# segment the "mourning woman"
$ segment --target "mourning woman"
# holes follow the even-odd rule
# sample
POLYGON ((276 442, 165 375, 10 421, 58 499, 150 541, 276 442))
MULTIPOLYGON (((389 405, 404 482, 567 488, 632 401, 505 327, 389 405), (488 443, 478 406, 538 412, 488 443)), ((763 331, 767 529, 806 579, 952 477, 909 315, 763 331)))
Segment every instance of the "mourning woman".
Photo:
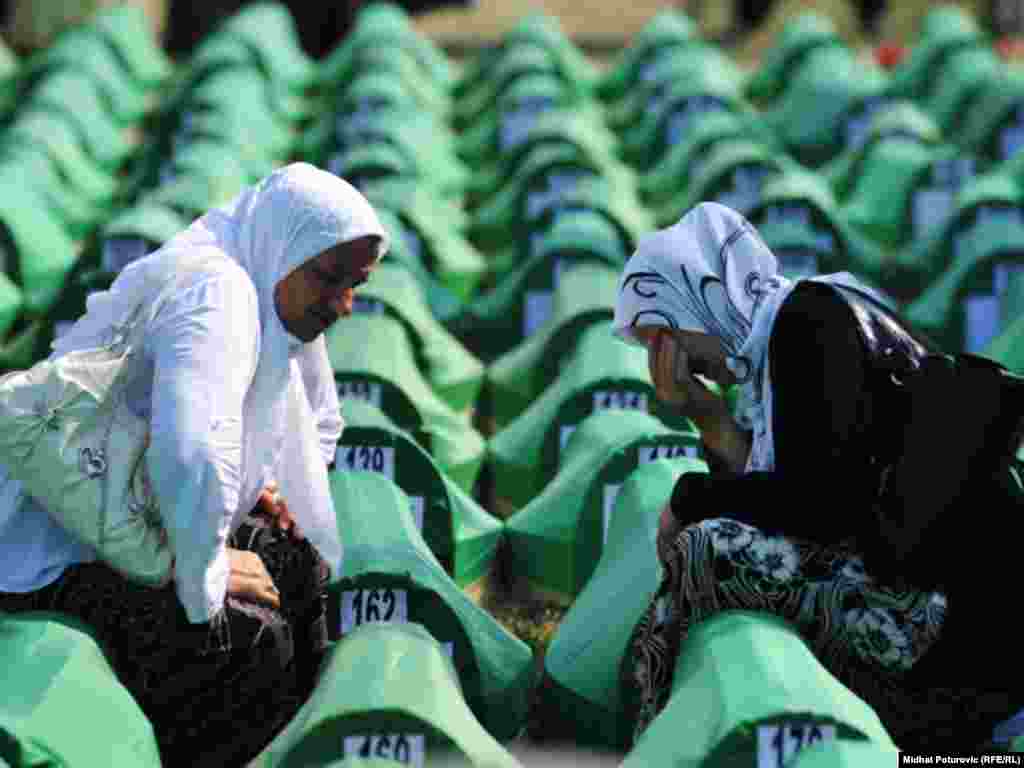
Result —
POLYGON ((125 267, 108 291, 89 297, 86 314, 55 343, 51 358, 107 344, 133 311, 174 280, 178 284, 145 329, 138 376, 128 387, 130 406, 151 425, 146 468, 174 559, 173 580, 163 588, 142 587, 123 578, 61 527, 0 467, 0 611, 54 610, 85 621, 105 650, 117 675, 153 723, 164 765, 242 766, 252 759, 293 715, 311 691, 326 644, 325 587, 330 574, 339 568, 342 554, 326 472, 343 425, 322 333, 338 319, 351 313, 354 289, 367 279, 389 243, 370 203, 345 181, 304 163, 281 168, 222 207, 210 211, 154 253, 125 267))
MULTIPOLYGON (((711 472, 682 474, 661 514, 658 547, 670 609, 659 621, 653 604, 636 627, 622 677, 639 708, 635 713, 637 738, 665 706, 681 645, 692 625, 728 609, 769 611, 793 623, 826 668, 875 709, 900 747, 971 749, 1007 732, 1007 720, 1024 705, 1015 638, 1003 625, 1020 544, 1022 505, 1019 481, 1010 469, 993 476, 971 501, 956 508, 945 539, 923 557, 924 569, 888 555, 876 512, 884 468, 896 461, 908 405, 891 383, 893 361, 912 367, 937 350, 902 323, 873 292, 847 273, 790 281, 778 274, 778 262, 754 229, 738 212, 707 202, 688 212, 675 226, 645 236, 624 269, 616 309, 615 332, 626 341, 646 346, 652 379, 660 399, 675 406, 700 429, 711 472), (705 384, 739 388, 733 413, 705 384)), ((956 452, 956 436, 935 431, 956 452)), ((971 401, 948 405, 970 415, 971 401)))

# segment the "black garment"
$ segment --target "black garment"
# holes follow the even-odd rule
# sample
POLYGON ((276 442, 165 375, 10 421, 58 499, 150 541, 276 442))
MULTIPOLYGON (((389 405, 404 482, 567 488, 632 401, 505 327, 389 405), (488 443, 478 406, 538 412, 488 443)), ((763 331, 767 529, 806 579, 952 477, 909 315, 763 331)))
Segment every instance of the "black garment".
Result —
POLYGON ((330 570, 308 540, 297 542, 257 517, 248 517, 229 540, 228 547, 258 552, 281 594, 281 610, 230 597, 226 601, 226 621, 217 625, 189 623, 172 584, 157 590, 133 584, 99 561, 71 566, 53 583, 31 593, 0 593, 0 612, 53 611, 69 614, 85 622, 94 632, 118 678, 152 723, 164 765, 218 768, 242 768, 257 755, 290 720, 312 692, 319 663, 326 648, 326 584, 330 570))
MULTIPOLYGON (((900 428, 898 406, 886 401, 875 382, 889 374, 880 372, 860 334, 852 311, 836 290, 822 284, 800 283, 781 306, 768 348, 773 386, 773 424, 776 471, 734 475, 713 461, 709 477, 683 475, 673 494, 673 511, 683 524, 715 516, 718 510, 729 510, 730 517, 765 531, 828 545, 853 537, 860 543, 868 571, 886 553, 871 549, 878 546, 873 505, 879 484, 880 467, 870 459, 885 449, 886 430, 900 428)), ((908 675, 908 684, 925 687, 960 684, 979 688, 1024 690, 1017 668, 1014 635, 999 628, 1006 613, 1006 589, 1016 581, 1015 563, 1024 534, 1022 493, 1010 476, 994 478, 984 492, 971 498, 976 509, 965 508, 955 541, 935 555, 946 559, 955 577, 945 589, 949 612, 940 639, 908 675)), ((955 435, 948 435, 951 450, 955 450, 955 435)), ((969 408, 970 403, 956 403, 950 407, 969 408)), ((914 586, 912 574, 907 574, 908 584, 914 586)))

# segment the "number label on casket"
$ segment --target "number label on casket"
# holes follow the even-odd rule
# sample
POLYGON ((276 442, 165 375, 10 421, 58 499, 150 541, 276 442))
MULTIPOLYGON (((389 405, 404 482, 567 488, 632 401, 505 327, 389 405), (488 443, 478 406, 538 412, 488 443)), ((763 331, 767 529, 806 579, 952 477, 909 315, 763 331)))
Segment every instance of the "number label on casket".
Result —
POLYGON ((795 722, 775 725, 762 725, 757 728, 757 768, 785 768, 792 764, 794 756, 802 750, 817 743, 835 740, 836 726, 818 724, 810 722, 804 723, 795 722))
POLYGON ((695 458, 699 458, 698 446, 694 445, 647 445, 639 447, 638 454, 638 460, 640 464, 649 463, 664 458, 668 459, 682 457, 695 458))
POLYGON ((527 291, 524 296, 523 319, 523 327, 522 331, 524 338, 530 336, 547 322, 553 312, 553 293, 549 291, 527 291))
POLYGON ((622 485, 616 484, 608 484, 604 486, 603 501, 603 524, 602 545, 607 544, 608 535, 611 519, 620 489, 622 485))
POLYGON ((380 588, 372 589, 346 590, 342 594, 341 634, 345 635, 364 623, 379 622, 404 622, 408 620, 408 602, 407 591, 403 589, 380 588))
POLYGON ((417 529, 422 532, 424 523, 424 511, 425 501, 423 496, 410 496, 410 508, 416 524, 417 529))
POLYGON ((377 383, 360 380, 346 380, 337 382, 338 397, 341 399, 347 398, 365 400, 378 408, 381 404, 381 385, 377 383))
POLYGON ((394 479, 395 457, 395 449, 391 447, 359 445, 351 445, 347 446, 339 446, 336 453, 335 466, 339 469, 360 470, 378 472, 385 475, 390 479, 394 479))
POLYGON ((344 755, 363 758, 385 758, 406 765, 423 767, 425 755, 425 737, 421 734, 368 734, 344 737, 344 755))
POLYGON ((598 390, 593 393, 593 407, 594 411, 601 410, 620 409, 647 410, 647 394, 638 392, 614 390, 598 390))

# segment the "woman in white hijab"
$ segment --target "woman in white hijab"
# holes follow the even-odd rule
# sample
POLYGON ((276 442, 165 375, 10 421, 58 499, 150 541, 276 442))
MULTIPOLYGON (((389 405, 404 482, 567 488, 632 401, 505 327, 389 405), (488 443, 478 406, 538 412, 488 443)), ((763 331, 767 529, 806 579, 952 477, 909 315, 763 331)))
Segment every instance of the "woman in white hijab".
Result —
POLYGON ((120 331, 138 303, 149 301, 174 278, 182 281, 146 328, 138 376, 128 391, 131 406, 151 421, 151 440, 146 456, 148 473, 175 559, 173 581, 163 589, 143 588, 117 575, 56 524, 4 471, 0 475, 0 611, 57 610, 85 620, 108 650, 115 670, 153 722, 165 765, 245 765, 274 735, 309 694, 326 640, 325 587, 330 571, 339 569, 342 555, 326 473, 343 426, 322 332, 341 316, 351 314, 354 287, 365 281, 388 246, 388 239, 367 199, 343 180, 304 163, 279 169, 223 207, 210 211, 156 252, 125 267, 108 291, 89 297, 86 314, 54 344, 52 357, 99 345, 120 331))
MULTIPOLYGON (((891 363, 911 365, 935 349, 906 327, 873 292, 847 273, 794 281, 779 276, 776 259, 750 224, 738 212, 708 202, 691 209, 675 226, 645 236, 623 270, 614 323, 615 333, 627 342, 647 346, 652 379, 659 398, 678 407, 701 431, 711 472, 682 474, 662 513, 657 554, 665 569, 662 589, 635 630, 622 675, 636 702, 636 738, 666 704, 679 646, 692 624, 726 609, 766 610, 783 617, 800 629, 820 660, 836 677, 874 707, 903 749, 919 746, 972 748, 992 737, 994 725, 1022 706, 1020 686, 1001 687, 1015 650, 977 629, 992 611, 971 612, 979 597, 1002 579, 982 561, 961 572, 945 563, 926 572, 887 562, 874 513, 884 467, 894 462, 906 407, 887 385, 891 363), (698 376, 739 391, 734 415, 698 376), (667 616, 658 621, 655 605, 663 594, 669 596, 667 616), (983 701, 964 684, 996 693, 983 701), (950 669, 966 666, 966 683, 952 677, 950 669)), ((1007 505, 1020 503, 1007 492, 1007 505)))

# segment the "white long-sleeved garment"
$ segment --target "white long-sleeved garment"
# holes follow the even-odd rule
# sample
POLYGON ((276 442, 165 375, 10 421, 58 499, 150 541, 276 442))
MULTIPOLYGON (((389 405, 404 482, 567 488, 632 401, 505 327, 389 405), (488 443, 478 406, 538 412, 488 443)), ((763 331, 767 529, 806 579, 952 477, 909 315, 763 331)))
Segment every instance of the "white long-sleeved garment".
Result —
MULTIPOLYGON (((258 362, 260 333, 256 293, 248 276, 234 263, 225 261, 189 276, 147 330, 137 376, 130 386, 129 404, 140 416, 151 418, 152 435, 146 461, 176 559, 175 586, 190 622, 207 622, 222 608, 229 572, 225 542, 237 521, 243 440, 260 438, 244 434, 243 407, 258 362)), ((68 534, 0 468, 0 591, 27 593, 55 581, 68 565, 95 560, 95 553, 68 534)), ((305 390, 316 427, 316 453, 329 462, 343 425, 323 344, 306 345, 293 361, 300 390, 305 390)))

